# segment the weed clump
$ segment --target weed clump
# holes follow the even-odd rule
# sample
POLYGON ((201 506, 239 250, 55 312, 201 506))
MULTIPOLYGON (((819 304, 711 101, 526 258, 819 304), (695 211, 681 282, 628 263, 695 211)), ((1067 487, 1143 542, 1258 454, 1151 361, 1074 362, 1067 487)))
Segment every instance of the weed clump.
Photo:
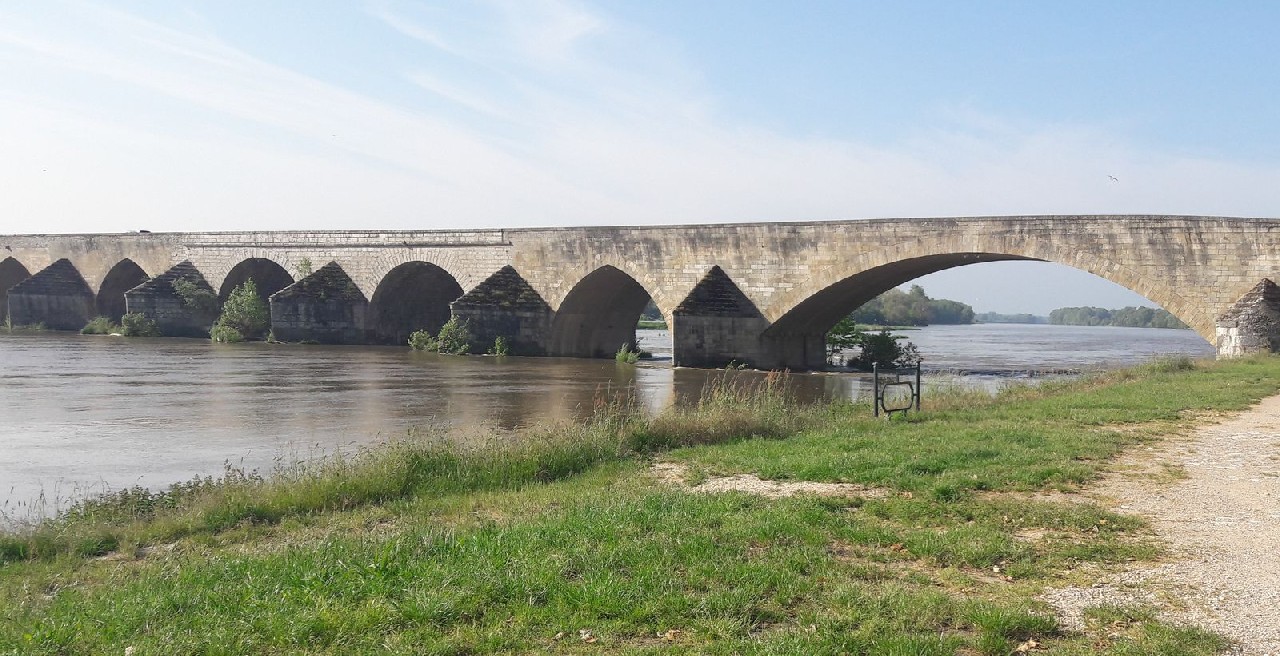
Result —
POLYGON ((441 327, 438 335, 434 336, 426 329, 415 331, 408 337, 408 344, 413 350, 433 352, 455 355, 465 355, 472 351, 472 335, 466 321, 453 316, 441 327))
POLYGON ((127 313, 121 317, 121 334, 128 337, 153 337, 162 336, 155 321, 140 313, 127 313))
POLYGON ((89 321, 81 330, 81 334, 90 335, 107 335, 115 332, 119 332, 120 328, 110 318, 103 316, 98 316, 89 321))

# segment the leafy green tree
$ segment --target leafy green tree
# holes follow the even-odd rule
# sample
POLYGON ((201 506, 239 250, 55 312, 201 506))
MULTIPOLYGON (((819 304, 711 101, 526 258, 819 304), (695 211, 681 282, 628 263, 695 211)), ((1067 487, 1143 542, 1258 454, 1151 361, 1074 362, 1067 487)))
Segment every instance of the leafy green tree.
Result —
POLYGON ((840 364, 839 360, 841 353, 861 346, 864 334, 858 327, 852 316, 847 316, 839 321, 826 335, 827 358, 829 363, 840 364))
POLYGON ((125 313, 121 319, 121 334, 127 337, 151 337, 162 336, 155 322, 144 315, 140 313, 125 313))
POLYGON ((205 316, 211 316, 218 312, 218 300, 216 294, 210 289, 202 287, 191 281, 184 278, 175 278, 171 283, 171 287, 183 302, 185 306, 205 316))
POLYGON ((441 328, 437 338, 440 353, 462 355, 469 353, 471 349, 472 335, 466 320, 462 320, 452 316, 441 328))
MULTIPOLYGON (((225 329, 235 330, 243 339, 263 339, 270 327, 270 316, 268 304, 259 294, 256 285, 252 279, 248 279, 232 291, 223 305, 223 312, 214 326, 224 328, 219 332, 224 335, 229 335, 225 329)), ((234 341, 232 340, 219 340, 214 336, 215 341, 234 341)))

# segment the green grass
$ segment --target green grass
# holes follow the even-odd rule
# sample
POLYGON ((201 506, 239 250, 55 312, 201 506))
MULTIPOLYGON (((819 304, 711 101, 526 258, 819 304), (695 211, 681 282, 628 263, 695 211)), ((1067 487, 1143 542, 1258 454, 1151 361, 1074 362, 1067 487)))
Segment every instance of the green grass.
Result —
POLYGON ((608 405, 594 421, 451 441, 429 433, 357 455, 295 467, 266 478, 231 471, 222 481, 195 481, 163 493, 133 492, 82 505, 67 516, 0 537, 0 653, 195 653, 717 653, 1006 654, 1031 639, 1060 654, 1213 654, 1226 644, 1219 636, 1160 623, 1148 609, 1107 607, 1091 610, 1085 633, 1065 632, 1035 597, 1044 587, 1070 581, 1080 566, 1116 567, 1162 554, 1142 521, 1085 503, 1055 503, 1034 493, 1086 486, 1120 449, 1190 426, 1195 415, 1240 409, 1280 388, 1280 358, 1195 365, 1168 363, 1073 383, 1013 390, 994 398, 955 392, 926 397, 926 412, 904 421, 871 420, 867 406, 794 406, 774 379, 760 388, 738 387, 727 374, 695 407, 648 418, 608 405), (655 454, 710 472, 755 472, 767 478, 859 482, 889 491, 883 498, 764 498, 741 493, 694 495, 658 485, 646 471, 655 454))
POLYGON ((637 329, 665 330, 669 328, 666 322, 662 320, 639 320, 637 324, 637 329))

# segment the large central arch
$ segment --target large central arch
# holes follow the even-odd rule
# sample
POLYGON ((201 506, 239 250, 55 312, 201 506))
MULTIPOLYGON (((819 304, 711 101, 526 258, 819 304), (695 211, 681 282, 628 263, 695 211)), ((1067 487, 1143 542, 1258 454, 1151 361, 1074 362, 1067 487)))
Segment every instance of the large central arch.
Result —
POLYGON ((565 298, 554 316, 548 350, 548 354, 572 357, 611 357, 624 345, 634 347, 636 339, 636 327, 641 314, 650 299, 650 293, 632 277, 615 267, 607 265, 594 270, 578 282, 565 298))
POLYGON ((959 245, 945 235, 899 243, 885 248, 857 254, 841 260, 839 265, 819 270, 808 280, 772 302, 766 314, 776 317, 754 342, 744 343, 744 353, 756 348, 761 355, 756 367, 802 369, 819 368, 825 365, 825 334, 841 318, 881 293, 922 276, 955 267, 988 262, 1019 260, 1053 262, 1088 272, 1141 294, 1197 330, 1208 341, 1213 342, 1213 324, 1202 316, 1203 309, 1189 306, 1175 288, 1151 279, 1100 254, 1068 249, 1042 240, 1011 239, 1006 235, 985 245, 974 239, 959 245))
POLYGON ((872 268, 852 275, 822 289, 800 302, 779 318, 765 332, 770 337, 794 334, 825 334, 842 318, 869 301, 892 288, 925 275, 956 267, 987 262, 1019 260, 1039 262, 1038 258, 994 253, 951 253, 910 258, 872 268))

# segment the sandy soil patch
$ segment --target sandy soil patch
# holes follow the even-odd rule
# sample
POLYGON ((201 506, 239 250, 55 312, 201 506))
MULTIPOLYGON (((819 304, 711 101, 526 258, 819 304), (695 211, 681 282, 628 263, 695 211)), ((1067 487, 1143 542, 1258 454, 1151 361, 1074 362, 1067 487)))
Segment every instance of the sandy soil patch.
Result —
POLYGON ((891 494, 887 490, 846 483, 825 483, 802 481, 769 481, 750 474, 741 474, 724 477, 711 477, 693 486, 687 482, 689 477, 687 467, 677 463, 656 463, 650 470, 661 482, 697 493, 717 493, 737 491, 755 494, 771 498, 788 497, 803 494, 822 496, 856 496, 866 498, 882 498, 891 494))
POLYGON ((1086 494, 1119 512, 1139 514, 1151 520, 1156 534, 1172 546, 1172 562, 1101 576, 1091 587, 1052 590, 1044 598, 1058 609, 1065 624, 1078 626, 1084 608, 1104 604, 1150 604, 1159 609, 1166 620, 1197 625, 1224 634, 1240 643, 1232 653, 1250 656, 1280 656, 1280 396, 1271 397, 1240 415, 1122 457, 1103 482, 1086 494))

